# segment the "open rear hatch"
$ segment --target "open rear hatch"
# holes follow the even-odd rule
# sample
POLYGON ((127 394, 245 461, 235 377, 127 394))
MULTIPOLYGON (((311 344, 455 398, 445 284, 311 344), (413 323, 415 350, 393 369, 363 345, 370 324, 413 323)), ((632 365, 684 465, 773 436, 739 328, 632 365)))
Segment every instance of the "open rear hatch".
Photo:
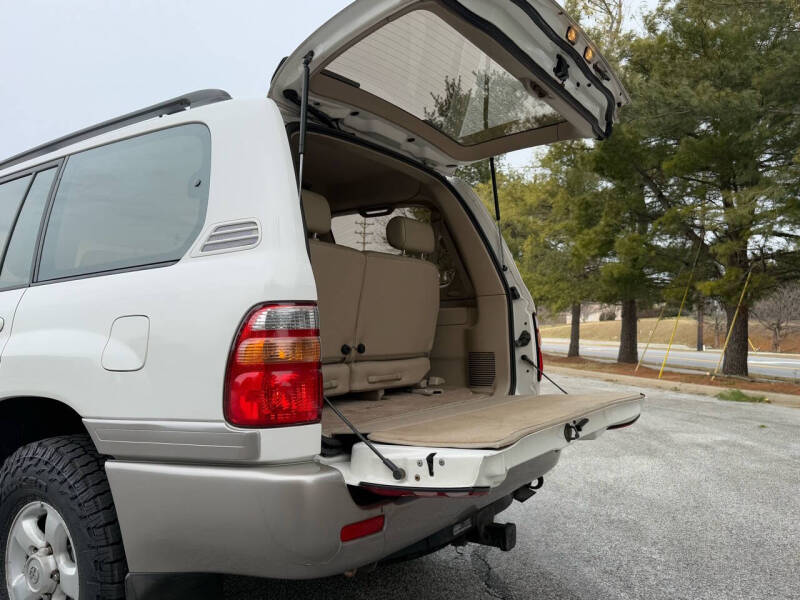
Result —
POLYGON ((356 0, 318 29, 280 65, 273 78, 268 95, 281 105, 286 121, 298 121, 306 63, 309 71, 309 117, 445 172, 456 166, 515 150, 579 137, 608 137, 619 107, 630 101, 625 90, 595 45, 553 0, 356 0))
MULTIPOLYGON (((640 394, 603 393, 579 395, 495 396, 467 393, 437 396, 405 395, 374 402, 362 400, 338 401, 336 406, 374 445, 380 453, 404 470, 405 478, 399 481, 371 449, 363 442, 356 443, 348 460, 333 460, 330 465, 341 471, 348 485, 362 486, 384 495, 456 495, 484 493, 501 484, 511 468, 565 447, 575 441, 593 438, 606 430, 631 424, 639 417, 644 396, 640 394)), ((323 416, 323 433, 328 436, 348 435, 352 431, 327 408, 323 416)))

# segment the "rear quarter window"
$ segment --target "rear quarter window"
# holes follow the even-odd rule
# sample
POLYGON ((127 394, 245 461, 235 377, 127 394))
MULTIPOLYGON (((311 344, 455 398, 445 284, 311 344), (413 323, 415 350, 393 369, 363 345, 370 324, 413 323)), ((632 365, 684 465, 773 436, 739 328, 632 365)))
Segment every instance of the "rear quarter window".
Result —
POLYGON ((48 197, 58 169, 54 167, 37 173, 31 185, 19 214, 4 257, 0 271, 0 288, 28 285, 34 261, 34 255, 42 218, 48 197))
POLYGON ((29 175, 0 184, 0 261, 4 253, 10 232, 14 224, 19 208, 31 181, 32 177, 29 175))
POLYGON ((91 149, 68 158, 53 204, 44 241, 38 279, 42 281, 166 263, 177 260, 185 254, 201 230, 205 219, 208 198, 210 171, 210 133, 205 125, 190 124, 171 128, 91 149))

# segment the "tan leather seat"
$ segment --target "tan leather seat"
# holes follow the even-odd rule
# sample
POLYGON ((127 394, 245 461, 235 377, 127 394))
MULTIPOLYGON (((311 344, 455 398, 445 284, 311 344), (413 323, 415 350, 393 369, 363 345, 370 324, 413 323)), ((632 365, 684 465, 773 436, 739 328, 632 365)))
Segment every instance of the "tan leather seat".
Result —
MULTIPOLYGON (((309 242, 311 261, 317 287, 320 324, 323 381, 324 393, 332 396, 347 393, 350 389, 350 368, 346 363, 352 360, 355 350, 348 354, 342 351, 356 346, 355 332, 360 297, 366 262, 366 258, 363 253, 353 249, 319 240, 314 237, 309 242)), ((309 191, 303 191, 303 206, 307 228, 314 236, 328 234, 331 229, 331 215, 328 202, 323 196, 309 191)))
POLYGON ((433 230, 429 224, 404 217, 393 217, 387 227, 387 241, 394 247, 403 251, 403 256, 366 251, 366 265, 356 327, 356 344, 358 349, 351 365, 350 390, 363 391, 413 385, 421 381, 430 369, 429 355, 433 345, 439 302, 439 280, 437 267, 424 259, 408 256, 412 254, 422 257, 433 252, 435 243, 433 230))

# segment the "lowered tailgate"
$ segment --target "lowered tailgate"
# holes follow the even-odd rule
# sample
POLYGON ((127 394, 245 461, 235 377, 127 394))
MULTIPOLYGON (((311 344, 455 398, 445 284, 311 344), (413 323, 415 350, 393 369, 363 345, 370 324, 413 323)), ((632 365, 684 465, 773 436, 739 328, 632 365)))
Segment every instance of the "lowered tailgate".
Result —
POLYGON ((406 477, 399 482, 365 443, 354 444, 350 459, 331 463, 343 473, 347 484, 400 493, 404 491, 438 494, 480 493, 501 484, 511 468, 562 448, 576 441, 595 437, 605 430, 630 424, 640 416, 643 394, 599 393, 576 395, 504 396, 480 397, 429 408, 415 413, 362 421, 359 425, 380 452, 404 470, 406 477))

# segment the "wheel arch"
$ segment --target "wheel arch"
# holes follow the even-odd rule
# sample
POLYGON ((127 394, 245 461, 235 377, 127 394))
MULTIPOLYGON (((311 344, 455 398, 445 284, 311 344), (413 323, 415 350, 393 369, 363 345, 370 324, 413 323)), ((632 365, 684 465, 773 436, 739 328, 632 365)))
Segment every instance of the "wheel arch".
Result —
POLYGON ((35 441, 61 435, 76 434, 88 434, 81 417, 72 407, 61 401, 46 397, 32 396, 17 396, 0 400, 0 465, 20 447, 35 441))

